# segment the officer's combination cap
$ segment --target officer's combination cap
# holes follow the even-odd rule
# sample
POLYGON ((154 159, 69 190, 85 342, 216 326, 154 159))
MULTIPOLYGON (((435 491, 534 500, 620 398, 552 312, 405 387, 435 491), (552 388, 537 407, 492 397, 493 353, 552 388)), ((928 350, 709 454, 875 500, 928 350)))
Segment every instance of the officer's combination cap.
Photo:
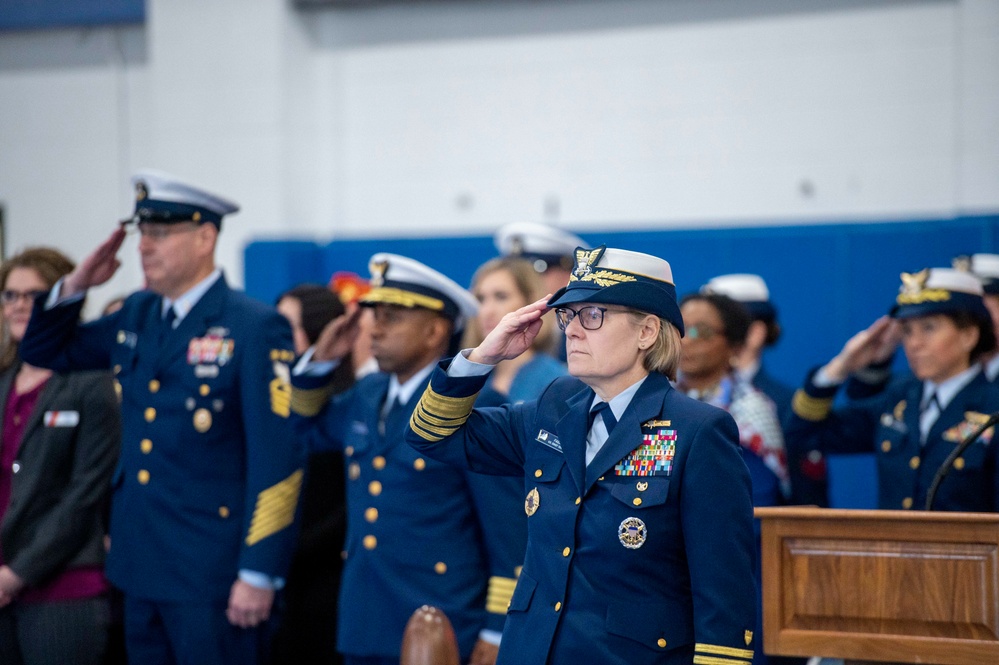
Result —
POLYGON ((587 243, 576 235, 552 225, 532 222, 517 222, 504 225, 498 229, 494 235, 494 244, 502 256, 519 256, 531 262, 537 272, 542 273, 554 266, 563 265, 567 270, 572 264, 572 256, 576 247, 585 246, 587 243))
POLYGON ((238 204, 222 197, 186 183, 168 173, 152 170, 142 170, 132 177, 136 201, 133 217, 122 221, 123 224, 147 222, 169 224, 184 222, 211 223, 220 228, 222 219, 225 215, 237 212, 239 208, 238 204))
POLYGON ((971 272, 982 281, 984 292, 990 295, 999 294, 999 254, 976 253, 957 257, 953 261, 953 267, 957 269, 971 272))
POLYGON ((715 276, 699 289, 702 294, 713 294, 724 295, 743 304, 747 308, 754 319, 771 322, 775 320, 777 315, 776 307, 770 302, 769 290, 761 275, 740 273, 715 276))
POLYGON ((890 313, 896 320, 943 313, 969 312, 982 321, 989 321, 990 317, 983 300, 983 288, 980 280, 970 272, 949 268, 927 268, 915 273, 901 273, 902 282, 895 304, 890 313))
POLYGON ((373 306, 377 304, 388 304, 411 308, 419 307, 437 312, 454 322, 456 331, 464 329, 466 321, 475 315, 479 306, 473 295, 449 278, 433 269, 411 258, 388 253, 378 253, 371 257, 369 264, 371 275, 370 284, 371 288, 359 301, 362 306, 373 306))
POLYGON ((581 302, 597 304, 614 304, 656 315, 672 323, 683 336, 684 332, 683 322, 677 302, 671 268, 668 262, 652 255, 626 250, 601 246, 594 249, 576 248, 574 254, 574 266, 567 285, 554 294, 547 304, 550 308, 581 302))

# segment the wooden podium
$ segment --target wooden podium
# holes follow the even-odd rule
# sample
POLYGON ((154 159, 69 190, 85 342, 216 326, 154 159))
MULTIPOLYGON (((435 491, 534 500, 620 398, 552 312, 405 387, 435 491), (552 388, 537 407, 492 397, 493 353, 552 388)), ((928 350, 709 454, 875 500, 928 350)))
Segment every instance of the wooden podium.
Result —
POLYGON ((980 665, 999 662, 999 514, 819 509, 806 507, 755 509, 762 526, 762 564, 764 651, 775 655, 836 657, 858 662, 919 663, 942 665, 980 665))

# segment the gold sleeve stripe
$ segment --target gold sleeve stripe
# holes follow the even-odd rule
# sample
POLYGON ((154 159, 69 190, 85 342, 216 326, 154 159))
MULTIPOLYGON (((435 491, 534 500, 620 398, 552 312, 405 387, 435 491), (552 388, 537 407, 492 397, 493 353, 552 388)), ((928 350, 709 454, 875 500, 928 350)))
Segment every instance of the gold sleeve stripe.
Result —
POLYGON ((291 393, 291 411, 301 416, 310 417, 317 415, 328 400, 333 390, 331 385, 313 389, 303 389, 292 386, 291 393))
POLYGON ((506 614, 509 605, 511 601, 516 583, 516 579, 494 576, 489 579, 486 606, 487 612, 494 614, 506 614))
POLYGON ((695 643, 695 652, 699 652, 716 655, 726 656, 734 658, 752 659, 754 654, 752 650, 700 643, 695 643))
POLYGON ((251 522, 250 528, 245 541, 247 545, 251 546, 291 525, 293 522, 303 478, 303 471, 299 469, 282 481, 259 493, 251 522))
POLYGON ((426 441, 436 442, 452 434, 466 422, 478 393, 467 397, 448 397, 437 394, 428 385, 410 419, 410 426, 413 431, 426 441))
POLYGON ((695 655, 693 659, 693 665, 751 665, 752 660, 732 659, 720 657, 697 655, 695 655))
POLYGON ((369 303, 382 303, 399 305, 405 307, 420 307, 436 311, 444 310, 444 304, 442 300, 430 297, 426 295, 391 287, 381 287, 373 289, 362 298, 360 302, 369 303))
POLYGON ((464 419, 452 427, 436 427, 425 422, 422 418, 423 414, 418 410, 415 410, 410 420, 410 428, 422 438, 428 441, 435 442, 453 434, 464 423, 464 419))
POLYGON ((281 417, 286 418, 290 416, 291 402, 291 386, 286 380, 280 377, 276 377, 269 383, 272 412, 281 417))
POLYGON ((420 399, 426 410, 439 415, 444 418, 461 418, 468 415, 472 409, 478 393, 465 397, 450 397, 437 394, 429 385, 420 399))
POLYGON ((833 398, 818 398, 810 396, 803 390, 799 389, 795 394, 793 399, 792 406, 794 413, 803 419, 815 422, 823 420, 827 417, 832 408, 833 398))

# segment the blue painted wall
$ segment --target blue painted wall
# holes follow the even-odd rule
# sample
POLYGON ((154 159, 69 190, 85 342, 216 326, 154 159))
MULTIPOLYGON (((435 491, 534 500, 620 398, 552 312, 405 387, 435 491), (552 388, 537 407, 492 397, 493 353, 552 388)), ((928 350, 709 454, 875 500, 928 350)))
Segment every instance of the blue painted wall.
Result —
POLYGON ((72 26, 88 26, 127 23, 141 23, 145 21, 145 0, 0 0, 0 30, 21 30, 54 28, 72 26))

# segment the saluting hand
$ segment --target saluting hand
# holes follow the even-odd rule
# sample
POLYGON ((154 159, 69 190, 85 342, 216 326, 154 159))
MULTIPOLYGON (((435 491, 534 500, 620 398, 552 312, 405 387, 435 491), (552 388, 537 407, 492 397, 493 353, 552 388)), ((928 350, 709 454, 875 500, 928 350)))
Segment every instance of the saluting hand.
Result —
POLYGON ((322 361, 340 360, 350 352, 359 333, 359 323, 361 308, 357 304, 347 305, 346 313, 331 320, 323 329, 314 345, 313 360, 322 361))
POLYGON ((232 586, 226 615, 230 623, 241 628, 251 628, 256 626, 269 618, 275 593, 273 590, 255 587, 241 580, 237 580, 232 586))
POLYGON ((546 304, 551 294, 539 300, 505 315, 479 346, 472 350, 468 358, 473 362, 494 365, 503 360, 515 358, 528 350, 542 328, 541 318, 549 309, 546 304))
POLYGON ((85 291, 89 288, 103 284, 113 276, 121 264, 116 255, 126 236, 125 230, 119 227, 99 246, 89 255, 70 273, 66 276, 63 282, 61 297, 68 297, 85 291))
POLYGON ((897 321, 886 315, 876 320, 871 326, 850 338, 838 355, 825 366, 825 373, 832 380, 843 382, 851 374, 873 364, 883 362, 893 355, 901 338, 901 328, 897 321))

